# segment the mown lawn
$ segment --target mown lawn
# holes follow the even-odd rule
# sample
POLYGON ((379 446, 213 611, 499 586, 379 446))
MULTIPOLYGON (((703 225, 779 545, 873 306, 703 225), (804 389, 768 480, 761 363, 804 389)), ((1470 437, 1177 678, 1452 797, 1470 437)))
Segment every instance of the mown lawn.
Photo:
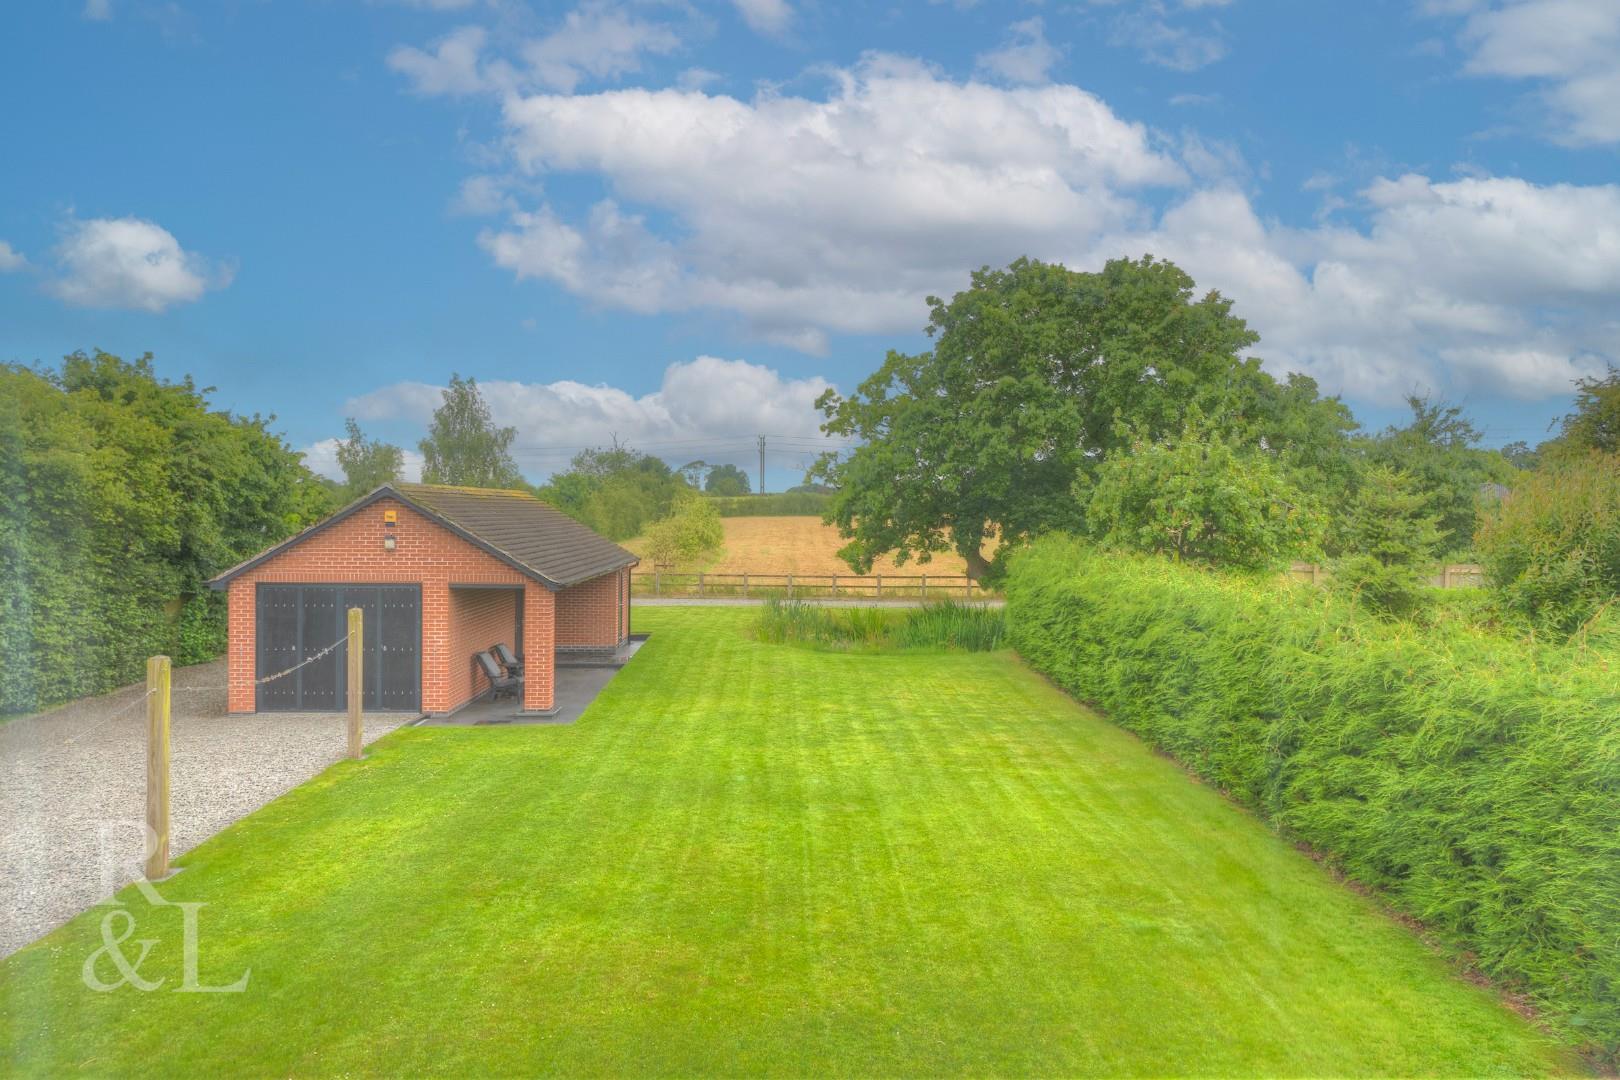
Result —
POLYGON ((85 958, 102 945, 100 908, 0 964, 0 1072, 192 1075, 425 1074, 1543 1074, 1579 1064, 1310 861, 1167 761, 1047 686, 1007 654, 842 655, 752 642, 746 609, 654 609, 635 616, 655 636, 575 726, 404 730, 376 744, 364 762, 340 765, 188 854, 164 895, 209 904, 201 912, 201 980, 226 984, 251 967, 245 994, 170 993, 181 980, 180 913, 123 893, 142 937, 158 941, 139 973, 169 979, 157 992, 91 992, 80 979, 85 958))

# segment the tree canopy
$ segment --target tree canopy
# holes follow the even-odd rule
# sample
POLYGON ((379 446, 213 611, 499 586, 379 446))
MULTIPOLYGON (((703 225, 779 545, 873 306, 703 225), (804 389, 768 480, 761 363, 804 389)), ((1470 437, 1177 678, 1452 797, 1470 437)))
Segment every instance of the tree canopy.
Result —
POLYGON ((1282 455, 1295 455, 1299 470, 1336 468, 1333 456, 1352 423, 1340 402, 1320 398, 1309 379, 1278 385, 1246 351, 1259 340, 1217 291, 1195 296, 1193 279, 1173 264, 1149 257, 1112 260, 1094 274, 1022 258, 1002 270, 981 269, 950 302, 929 297, 931 350, 914 355, 891 351, 880 369, 846 398, 830 391, 820 399, 826 433, 858 442, 848 455, 823 457, 812 475, 836 488, 828 518, 850 542, 839 553, 859 572, 890 551, 899 562, 955 548, 976 578, 994 577, 997 569, 983 553, 987 539, 1001 537, 998 561, 1014 546, 1043 531, 1083 529, 1084 508, 1071 489, 1131 437, 1152 441, 1179 430, 1191 408, 1200 410, 1216 433, 1240 433, 1282 455))
POLYGON ((1289 482, 1278 465, 1258 449, 1238 446, 1212 431, 1196 409, 1180 434, 1151 442, 1139 439, 1109 455, 1093 475, 1076 481, 1076 496, 1085 503, 1086 530, 1103 547, 1157 554, 1212 566, 1252 570, 1279 568, 1290 559, 1313 554, 1320 544, 1324 519, 1312 499, 1289 482))
POLYGON ((1380 466, 1405 474, 1407 486, 1423 499, 1426 512, 1433 515, 1439 532, 1439 553, 1458 554, 1470 549, 1480 503, 1482 485, 1512 480, 1513 469, 1499 452, 1479 448, 1481 435, 1458 407, 1412 395, 1407 402, 1413 417, 1405 427, 1391 426, 1363 443, 1361 448, 1367 465, 1380 466))
POLYGON ((522 477, 510 451, 516 435, 516 428, 496 426, 474 378, 453 374, 440 406, 434 413, 428 436, 418 444, 424 457, 423 476, 424 482, 491 488, 512 488, 522 485, 522 477))
POLYGON ((1575 410, 1562 419, 1560 437, 1553 441, 1549 449, 1583 455, 1594 451, 1606 454, 1620 453, 1620 368, 1609 366, 1606 376, 1580 378, 1576 383, 1575 410))
POLYGON ((357 498, 382 485, 400 480, 403 473, 403 452, 399 447, 366 438, 355 419, 351 417, 345 420, 347 438, 339 443, 336 450, 337 461, 345 476, 343 495, 346 501, 357 498))
POLYGON ((752 488, 747 473, 736 465, 727 463, 712 467, 708 471, 704 483, 703 490, 711 495, 722 496, 734 496, 751 494, 752 488))
MULTIPOLYGON (((551 477, 546 484, 534 489, 536 495, 612 540, 624 540, 640 535, 651 523, 669 514, 678 492, 690 489, 685 479, 661 460, 622 445, 584 450, 574 456, 568 469, 551 477)), ((686 469, 703 463, 690 463, 686 469)))

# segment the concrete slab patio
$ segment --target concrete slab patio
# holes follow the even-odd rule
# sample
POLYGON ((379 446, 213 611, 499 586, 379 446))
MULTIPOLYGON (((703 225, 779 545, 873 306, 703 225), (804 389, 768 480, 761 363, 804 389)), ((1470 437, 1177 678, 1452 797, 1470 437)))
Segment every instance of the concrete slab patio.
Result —
POLYGON ((473 702, 448 717, 425 719, 417 722, 424 726, 445 726, 462 727, 498 724, 569 724, 576 720, 620 669, 630 661, 645 640, 645 635, 635 635, 610 658, 592 663, 557 663, 554 674, 554 691, 555 711, 544 715, 523 713, 520 700, 511 697, 473 702))
MULTIPOLYGON (((135 686, 0 724, 0 879, 0 955, 5 957, 136 878, 143 854, 145 790, 145 687, 135 686)), ((345 718, 339 713, 226 716, 226 681, 223 661, 174 670, 172 695, 171 852, 179 854, 330 766, 345 754, 345 718)), ((420 716, 416 713, 368 713, 363 727, 366 743, 420 716)))

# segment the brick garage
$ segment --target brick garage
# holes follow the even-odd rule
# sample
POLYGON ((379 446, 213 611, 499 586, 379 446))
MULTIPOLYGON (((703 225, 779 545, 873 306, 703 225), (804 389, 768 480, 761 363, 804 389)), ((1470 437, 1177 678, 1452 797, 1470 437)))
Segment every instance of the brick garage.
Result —
POLYGON ((637 557, 526 493, 428 485, 386 485, 313 527, 230 570, 211 583, 229 595, 228 706, 232 713, 278 710, 314 711, 346 708, 342 648, 272 683, 259 681, 307 658, 343 637, 343 612, 356 605, 366 613, 366 707, 449 714, 484 694, 490 685, 473 663, 474 655, 502 641, 524 660, 523 710, 540 713, 552 710, 556 659, 612 654, 630 635, 630 571, 637 557))

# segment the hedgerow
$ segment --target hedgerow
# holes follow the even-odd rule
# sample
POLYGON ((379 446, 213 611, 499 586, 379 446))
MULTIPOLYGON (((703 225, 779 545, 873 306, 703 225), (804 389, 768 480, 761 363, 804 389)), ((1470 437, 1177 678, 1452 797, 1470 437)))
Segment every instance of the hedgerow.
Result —
POLYGON ((57 371, 0 365, 0 713, 27 711, 83 695, 100 693, 139 679, 147 656, 165 652, 178 663, 196 663, 220 655, 225 634, 224 601, 205 587, 207 578, 319 518, 331 508, 331 496, 291 448, 267 429, 265 419, 216 412, 189 379, 173 384, 157 378, 147 357, 131 363, 99 352, 71 355, 57 371))
POLYGON ((1603 624, 1569 645, 1536 644, 1446 618, 1421 626, 1375 618, 1339 596, 1275 579, 1223 576, 1151 558, 1096 554, 1075 540, 1050 536, 1015 556, 1007 588, 1010 643, 1034 666, 1246 804, 1285 834, 1313 846, 1352 879, 1373 887, 1478 968, 1534 1001, 1552 1027, 1614 1059, 1620 1051, 1620 652, 1620 626, 1603 624))

